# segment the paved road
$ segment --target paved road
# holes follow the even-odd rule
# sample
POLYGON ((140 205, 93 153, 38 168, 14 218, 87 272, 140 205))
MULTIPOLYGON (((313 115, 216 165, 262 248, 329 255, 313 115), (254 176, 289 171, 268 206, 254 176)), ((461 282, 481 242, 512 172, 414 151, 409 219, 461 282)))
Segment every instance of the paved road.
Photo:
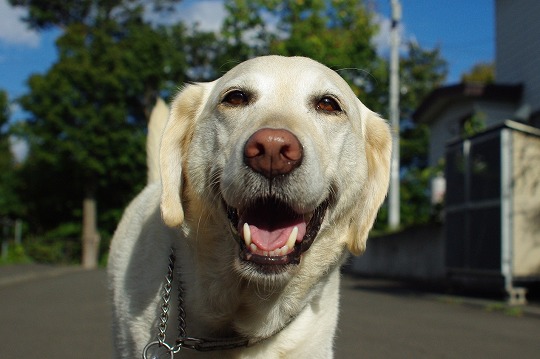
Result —
POLYGON ((25 358, 46 359, 102 359, 111 357, 111 342, 109 332, 110 312, 107 300, 105 271, 89 271, 62 269, 53 269, 42 267, 43 275, 35 273, 34 280, 27 274, 21 281, 0 286, 0 359, 21 359, 25 358))
POLYGON ((511 358, 515 359, 540 358, 540 318, 538 308, 529 308, 530 314, 520 317, 510 316, 501 312, 488 311, 487 308, 500 307, 497 303, 437 295, 428 294, 389 285, 384 282, 375 282, 345 277, 342 286, 342 310, 337 343, 336 358, 374 358, 379 359, 428 358, 478 358, 511 358))
MULTIPOLYGON (((380 282, 361 280, 345 276, 342 287, 341 315, 336 347, 336 358, 521 358, 540 358, 540 316, 526 315, 520 317, 510 316, 497 311, 489 312, 480 305, 469 305, 459 299, 407 290, 380 282)), ((15 276, 6 269, 0 270, 0 359, 26 358, 63 359, 82 359, 109 358, 112 346, 109 334, 109 307, 107 303, 105 271, 86 271, 62 268, 32 267, 27 274, 15 276)))

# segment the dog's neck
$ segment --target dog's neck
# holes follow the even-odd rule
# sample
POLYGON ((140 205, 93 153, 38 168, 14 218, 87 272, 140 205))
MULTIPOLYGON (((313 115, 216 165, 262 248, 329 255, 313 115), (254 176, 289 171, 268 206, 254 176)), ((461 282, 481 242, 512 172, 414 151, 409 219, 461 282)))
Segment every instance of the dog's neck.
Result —
POLYGON ((288 282, 275 285, 251 282, 241 277, 233 271, 215 272, 216 267, 221 267, 221 261, 230 265, 230 258, 221 258, 207 263, 207 268, 199 263, 195 271, 190 273, 195 277, 188 280, 191 286, 186 288, 186 306, 188 326, 193 328, 196 333, 189 335, 214 336, 241 336, 256 341, 271 337, 282 330, 302 312, 304 308, 312 303, 315 297, 319 296, 327 282, 326 277, 333 275, 335 271, 328 272, 320 281, 315 280, 316 274, 311 278, 306 278, 293 276, 288 282))
MULTIPOLYGON (((240 275, 234 268, 233 263, 238 255, 234 239, 222 237, 222 233, 227 233, 228 229, 222 220, 208 213, 198 213, 194 216, 189 216, 183 226, 184 235, 179 242, 179 251, 188 251, 190 255, 182 256, 181 280, 186 284, 186 314, 189 328, 194 328, 188 335, 213 336, 240 336, 258 340, 270 337, 279 332, 299 315, 307 305, 323 292, 329 276, 339 274, 339 266, 345 257, 335 258, 335 265, 329 269, 317 268, 311 271, 302 271, 299 266, 296 274, 291 276, 286 280, 275 282, 271 281, 251 280, 240 275), (186 238, 195 238, 191 243, 186 243, 186 238)), ((307 251, 301 261, 315 259, 310 257, 313 253, 307 251)), ((337 299, 338 289, 335 293, 337 299)))
MULTIPOLYGON (((220 296, 222 300, 227 300, 231 303, 238 303, 236 310, 232 310, 231 316, 223 316, 224 313, 217 308, 211 308, 203 312, 200 309, 196 311, 203 316, 211 316, 214 321, 212 327, 216 326, 215 319, 221 320, 221 329, 205 330, 213 336, 196 336, 186 332, 186 314, 184 305, 186 292, 182 283, 182 279, 177 276, 182 272, 174 269, 176 262, 175 249, 169 259, 169 273, 166 278, 164 288, 171 288, 171 284, 177 283, 178 293, 178 319, 180 332, 176 341, 177 346, 202 351, 224 350, 254 345, 278 334, 290 324, 310 301, 309 299, 303 302, 303 306, 295 310, 288 309, 289 313, 284 313, 282 307, 276 306, 278 299, 283 295, 282 291, 272 287, 258 288, 257 286, 250 288, 250 284, 242 283, 240 297, 247 298, 252 303, 239 302, 220 296), (249 333, 238 334, 238 331, 231 331, 230 328, 237 326, 237 322, 242 322, 243 317, 253 323, 255 316, 262 315, 263 319, 256 318, 255 323, 264 323, 265 332, 253 332, 253 328, 249 328, 249 333), (279 318, 283 320, 270 322, 267 318, 279 318), (216 317, 216 310, 221 313, 221 318, 216 317), (266 308, 260 308, 263 301, 266 308), (254 305, 257 310, 249 310, 254 305), (255 292, 257 300, 253 302, 255 292), (223 326, 228 330, 222 330, 223 326)), ((214 292, 206 290, 207 296, 199 303, 207 303, 216 297, 214 292)), ((188 322, 191 318, 195 324, 197 315, 189 315, 188 322)), ((192 290, 200 290, 202 286, 192 286, 192 290)), ((174 345, 165 344, 169 349, 174 350, 174 345)), ((215 290, 220 290, 220 286, 213 285, 215 290)), ((156 341, 148 345, 155 345, 156 341)), ((165 309, 165 314, 170 310, 165 309)), ((222 290, 227 286, 221 286, 222 290)), ((164 304, 168 305, 168 299, 164 304)), ((238 292, 235 296, 238 298, 238 292)))

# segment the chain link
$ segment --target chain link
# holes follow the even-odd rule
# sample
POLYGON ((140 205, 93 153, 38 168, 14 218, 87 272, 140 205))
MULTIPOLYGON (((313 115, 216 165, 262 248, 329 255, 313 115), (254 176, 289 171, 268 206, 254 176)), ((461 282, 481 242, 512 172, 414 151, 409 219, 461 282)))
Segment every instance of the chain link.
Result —
POLYGON ((186 313, 184 307, 184 289, 182 285, 182 281, 178 280, 178 293, 179 291, 178 299, 179 303, 178 304, 178 333, 179 333, 174 350, 175 353, 179 351, 181 347, 183 338, 187 338, 186 325, 186 313))
POLYGON ((166 343, 166 333, 170 310, 171 294, 173 286, 175 264, 176 258, 172 247, 169 257, 168 271, 165 279, 165 283, 163 287, 162 302, 160 308, 161 312, 158 318, 158 327, 157 342, 150 342, 145 348, 143 352, 143 359, 147 359, 147 353, 156 345, 170 354, 171 358, 180 351, 183 343, 183 340, 186 336, 186 332, 185 311, 183 307, 184 302, 183 297, 184 291, 180 280, 178 287, 179 292, 178 299, 178 317, 179 323, 178 328, 179 334, 174 347, 166 343))
POLYGON ((160 308, 161 312, 158 318, 158 328, 157 340, 147 344, 143 351, 143 359, 154 358, 154 353, 149 358, 147 354, 161 351, 167 353, 172 359, 183 347, 200 351, 219 350, 229 349, 248 346, 249 340, 245 338, 230 338, 219 340, 211 340, 188 337, 186 330, 186 313, 184 307, 184 289, 182 285, 182 281, 178 280, 178 336, 173 347, 166 342, 166 331, 169 318, 172 287, 173 287, 175 263, 176 259, 173 247, 172 248, 169 257, 169 261, 168 270, 163 288, 162 301, 160 308))
POLYGON ((167 324, 169 317, 172 285, 174 278, 174 274, 175 256, 173 251, 169 257, 168 272, 165 279, 165 284, 163 290, 161 312, 159 316, 158 327, 158 333, 157 338, 160 344, 165 344, 167 324))

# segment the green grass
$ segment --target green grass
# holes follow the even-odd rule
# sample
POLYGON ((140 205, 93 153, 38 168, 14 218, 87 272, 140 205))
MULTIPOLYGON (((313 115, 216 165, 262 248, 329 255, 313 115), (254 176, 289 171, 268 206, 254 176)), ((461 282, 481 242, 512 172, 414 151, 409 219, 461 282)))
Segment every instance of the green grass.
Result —
POLYGON ((23 246, 21 245, 12 245, 14 244, 8 246, 7 254, 2 253, 0 260, 0 265, 23 264, 31 263, 32 262, 31 258, 27 255, 23 246))

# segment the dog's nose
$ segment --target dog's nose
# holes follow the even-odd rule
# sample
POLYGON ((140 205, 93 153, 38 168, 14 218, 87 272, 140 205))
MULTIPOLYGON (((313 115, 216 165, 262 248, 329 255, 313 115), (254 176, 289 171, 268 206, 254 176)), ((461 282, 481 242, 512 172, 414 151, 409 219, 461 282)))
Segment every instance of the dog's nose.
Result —
POLYGON ((303 151, 301 143, 294 134, 287 130, 283 129, 275 129, 265 128, 257 131, 249 138, 244 147, 244 161, 250 168, 270 179, 280 175, 288 174, 293 170, 300 165, 303 157, 303 151))

